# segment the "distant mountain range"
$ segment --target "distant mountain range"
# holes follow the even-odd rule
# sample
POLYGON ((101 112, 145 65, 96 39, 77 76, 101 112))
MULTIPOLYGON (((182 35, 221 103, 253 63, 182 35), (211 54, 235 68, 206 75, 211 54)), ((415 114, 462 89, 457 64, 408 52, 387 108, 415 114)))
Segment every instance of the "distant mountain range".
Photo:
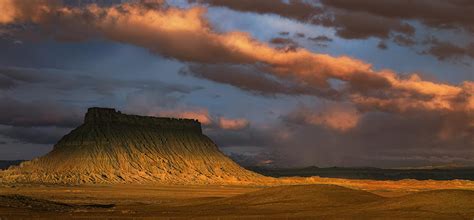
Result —
POLYGON ((300 168, 283 168, 261 167, 254 166, 252 167, 245 167, 248 169, 266 176, 277 177, 290 177, 295 176, 306 177, 315 176, 335 178, 356 179, 387 180, 415 179, 420 180, 451 180, 455 179, 474 180, 474 167, 442 167, 438 166, 431 168, 425 167, 419 168, 385 169, 369 167, 349 168, 335 167, 323 168, 315 167, 315 166, 300 168))

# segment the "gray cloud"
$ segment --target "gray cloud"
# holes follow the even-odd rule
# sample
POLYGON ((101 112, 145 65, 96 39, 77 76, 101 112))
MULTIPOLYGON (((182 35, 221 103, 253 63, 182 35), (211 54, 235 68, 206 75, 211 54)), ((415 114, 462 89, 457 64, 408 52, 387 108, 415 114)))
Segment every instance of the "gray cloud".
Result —
POLYGON ((474 143, 474 126, 462 122, 474 120, 472 115, 462 113, 447 115, 440 112, 427 114, 420 112, 413 112, 402 117, 393 114, 379 112, 361 113, 355 129, 340 130, 334 129, 319 121, 306 121, 302 114, 308 114, 318 116, 326 114, 323 106, 300 106, 291 112, 281 115, 280 120, 263 127, 253 126, 235 133, 228 134, 223 131, 206 131, 220 146, 235 148, 241 147, 242 151, 249 147, 260 148, 261 155, 246 155, 244 151, 235 157, 241 161, 256 163, 266 160, 276 160, 276 166, 362 166, 385 167, 398 167, 421 166, 437 164, 455 163, 463 165, 474 165, 474 153, 471 148, 474 143), (310 111, 301 111, 302 108, 313 109, 310 111), (297 118, 295 114, 300 114, 297 118))
POLYGON ((398 19, 416 20, 420 20, 426 25, 438 28, 458 28, 470 31, 474 31, 474 5, 472 1, 464 0, 439 0, 421 1, 399 0, 381 0, 376 2, 369 0, 346 1, 344 0, 322 0, 321 2, 325 5, 347 11, 355 11, 368 13, 382 17, 398 19))
POLYGON ((276 146, 280 152, 290 159, 300 162, 300 165, 337 166, 372 166, 379 167, 412 166, 458 162, 468 165, 473 165, 474 153, 470 149, 474 142, 474 127, 459 122, 463 120, 472 121, 472 116, 467 115, 445 116, 441 114, 414 114, 401 118, 395 115, 384 113, 366 113, 361 118, 356 128, 345 132, 329 129, 323 125, 302 123, 287 117, 282 117, 282 124, 278 128, 289 130, 288 138, 280 139, 276 146), (372 158, 385 158, 390 160, 377 160, 372 158))
POLYGON ((0 126, 0 135, 23 143, 40 144, 45 144, 52 145, 59 141, 61 137, 68 133, 71 129, 64 128, 50 127, 32 127, 28 128, 22 127, 0 126))
POLYGON ((333 41, 333 39, 325 35, 317 35, 319 36, 312 37, 308 37, 307 39, 313 42, 318 46, 323 47, 327 47, 329 43, 333 41))
POLYGON ((0 101, 3 105, 0 105, 0 124, 5 125, 18 126, 22 127, 41 126, 75 127, 80 124, 82 120, 80 112, 74 107, 62 105, 50 100, 38 100, 25 102, 6 97, 0 97, 0 101))
POLYGON ((337 91, 330 88, 320 88, 312 87, 304 83, 287 79, 282 80, 272 74, 265 73, 264 66, 260 67, 252 65, 232 65, 228 64, 224 65, 215 65, 193 64, 184 69, 179 72, 185 75, 191 75, 195 77, 202 78, 216 82, 231 85, 241 89, 247 91, 261 95, 271 95, 271 96, 279 94, 302 95, 318 95, 333 99, 337 98, 339 94, 337 91))
POLYGON ((88 89, 100 94, 113 94, 116 90, 125 88, 142 89, 154 89, 166 92, 172 92, 189 93, 203 88, 196 86, 190 86, 178 84, 167 83, 157 80, 146 80, 124 79, 109 77, 104 77, 99 73, 87 73, 71 70, 32 68, 10 67, 0 67, 0 90, 3 83, 10 89, 22 85, 26 86, 33 85, 40 85, 43 87, 53 89, 66 91, 71 90, 88 89))
POLYGON ((439 60, 446 60, 459 61, 465 58, 474 58, 474 42, 467 45, 460 46, 453 43, 452 42, 442 41, 436 38, 431 38, 426 41, 425 44, 430 45, 428 49, 422 52, 423 54, 427 54, 431 55, 435 57, 439 60))
POLYGON ((319 43, 323 43, 332 42, 333 40, 333 39, 327 36, 323 35, 317 35, 319 36, 312 37, 308 37, 308 41, 309 40, 319 43))
POLYGON ((79 103, 67 94, 84 94, 85 98, 92 100, 98 99, 103 95, 113 95, 118 91, 135 91, 154 92, 156 97, 162 97, 170 94, 177 95, 188 94, 202 88, 197 86, 188 86, 180 84, 165 83, 157 80, 129 80, 110 77, 94 76, 85 73, 66 70, 48 69, 40 69, 12 67, 8 68, 0 68, 0 82, 13 82, 6 89, 12 90, 0 95, 0 125, 8 126, 0 129, 0 135, 25 143, 40 144, 52 144, 65 134, 67 129, 76 127, 81 124, 86 109, 97 102, 85 103, 79 103), (71 98, 71 102, 64 100, 71 98))
POLYGON ((264 14, 277 14, 281 16, 298 20, 303 21, 309 21, 313 16, 322 12, 321 8, 307 1, 301 0, 289 0, 288 3, 280 0, 260 0, 256 1, 252 0, 241 0, 237 1, 231 0, 188 0, 189 2, 194 3, 208 4, 212 6, 223 7, 227 7, 237 11, 246 12, 250 12, 264 14))
MULTIPOLYGON (((435 0, 431 1, 389 0, 376 1, 366 0, 347 1, 343 0, 322 0, 318 2, 292 1, 286 3, 282 1, 243 1, 217 0, 191 0, 189 1, 220 7, 226 7, 238 11, 265 14, 273 14, 307 23, 319 25, 335 29, 337 36, 347 39, 364 39, 375 37, 384 40, 390 39, 399 46, 411 47, 422 43, 415 39, 416 28, 408 21, 419 21, 429 28, 466 31, 470 36, 474 31, 474 6, 470 1, 460 0, 435 0), (290 8, 292 10, 279 10, 280 6, 290 8), (276 5, 275 9, 271 8, 272 4, 276 5)), ((461 56, 472 58, 472 50, 448 43, 431 46, 424 54, 435 55, 439 60, 455 59, 461 56)), ((386 49, 387 47, 379 46, 379 48, 386 49)))

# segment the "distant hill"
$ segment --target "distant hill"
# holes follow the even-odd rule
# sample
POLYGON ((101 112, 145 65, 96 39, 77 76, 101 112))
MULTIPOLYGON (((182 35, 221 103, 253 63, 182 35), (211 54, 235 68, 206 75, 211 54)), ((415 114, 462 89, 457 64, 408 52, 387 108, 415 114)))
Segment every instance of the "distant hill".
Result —
POLYGON ((315 176, 336 178, 357 179, 386 180, 394 180, 409 179, 426 180, 430 179, 435 180, 451 180, 455 179, 474 180, 474 168, 470 167, 460 167, 456 168, 452 167, 440 169, 428 169, 424 168, 420 169, 384 169, 367 167, 363 168, 345 168, 337 167, 321 168, 313 166, 302 168, 279 168, 259 167, 253 166, 255 167, 245 167, 248 169, 266 176, 277 177, 290 177, 295 176, 306 177, 315 176))
POLYGON ((83 124, 66 135, 56 144, 51 152, 44 156, 34 160, 21 163, 19 167, 13 167, 0 173, 0 181, 11 182, 25 182, 78 184, 85 183, 89 184, 102 183, 151 183, 174 184, 227 184, 252 182, 265 177, 242 168, 221 152, 211 139, 201 133, 201 124, 196 120, 149 117, 123 114, 113 109, 99 108, 90 108, 85 117, 83 124))

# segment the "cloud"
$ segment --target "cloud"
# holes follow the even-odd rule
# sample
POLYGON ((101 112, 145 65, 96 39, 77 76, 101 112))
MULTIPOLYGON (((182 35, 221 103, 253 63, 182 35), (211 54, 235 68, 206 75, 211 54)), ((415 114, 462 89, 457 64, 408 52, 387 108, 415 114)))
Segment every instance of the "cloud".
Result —
POLYGON ((7 97, 0 97, 0 115, 0 125, 8 125, 21 127, 44 126, 56 126, 68 128, 78 126, 81 122, 82 116, 78 110, 72 107, 58 104, 49 100, 38 100, 26 102, 7 97))
POLYGON ((280 0, 250 1, 211 0, 192 1, 219 7, 226 7, 237 11, 258 13, 261 14, 273 14, 307 23, 317 24, 336 29, 336 34, 342 38, 351 39, 365 39, 371 37, 376 37, 385 39, 389 38, 392 32, 411 36, 415 32, 414 27, 398 18, 386 17, 370 12, 360 10, 349 10, 342 4, 334 4, 330 1, 322 1, 321 4, 313 4, 306 1, 296 0, 286 3, 280 0), (279 8, 286 8, 281 10, 279 8))
POLYGON ((2 75, 0 75, 0 90, 7 90, 17 86, 17 84, 13 79, 6 77, 2 75))
MULTIPOLYGON (((178 84, 174 84, 153 80, 129 80, 111 77, 96 76, 90 73, 69 70, 33 68, 5 67, 0 67, 0 81, 12 82, 0 96, 0 125, 5 127, 0 131, 0 135, 26 143, 41 144, 51 144, 53 140, 57 140, 60 132, 76 127, 82 123, 84 113, 89 105, 97 105, 97 99, 106 94, 108 101, 116 91, 134 92, 144 91, 149 93, 155 92, 156 97, 169 96, 177 96, 190 93, 201 88, 197 86, 189 86, 178 84), (51 131, 51 135, 46 134, 51 131)), ((104 101, 100 101, 101 105, 107 105, 104 101)))
POLYGON ((291 161, 292 160, 302 165, 332 166, 359 166, 392 167, 407 165, 417 165, 440 164, 448 162, 460 162, 464 164, 473 165, 474 154, 468 151, 474 142, 471 137, 474 133, 473 126, 460 122, 464 120, 472 121, 472 117, 467 114, 454 114, 446 115, 434 113, 414 113, 401 117, 393 114, 372 112, 361 114, 356 127, 343 131, 335 129, 330 129, 325 125, 303 123, 286 118, 278 129, 287 129, 292 132, 287 139, 281 139, 278 144, 267 149, 277 149, 291 161), (443 138, 443 131, 453 129, 449 138, 443 138), (292 148, 284 147, 290 143, 292 148), (386 160, 380 160, 376 158, 386 158, 386 160))
POLYGON ((235 119, 231 119, 223 117, 220 117, 218 120, 218 124, 220 128, 227 130, 238 130, 242 129, 246 127, 250 124, 248 120, 241 118, 235 119))
POLYGON ((236 130, 240 130, 245 128, 249 126, 250 122, 246 119, 242 118, 233 118, 219 117, 210 114, 208 110, 204 108, 194 107, 190 107, 183 109, 176 109, 169 110, 165 109, 159 110, 154 113, 148 113, 148 115, 163 117, 184 118, 189 119, 193 119, 197 120, 204 126, 209 129, 236 130))
POLYGON ((308 37, 308 41, 309 40, 319 43, 323 43, 332 42, 333 40, 333 39, 327 36, 323 35, 317 35, 319 36, 312 37, 308 37))
POLYGON ((429 54, 435 57, 439 60, 449 60, 458 61, 464 58, 474 58, 474 43, 470 43, 469 45, 461 46, 454 44, 450 42, 441 41, 437 39, 432 39, 425 43, 429 44, 429 48, 421 53, 425 54, 429 54))
POLYGON ((203 88, 199 86, 190 86, 181 84, 167 83, 157 80, 146 80, 124 79, 99 76, 94 73, 62 69, 33 68, 11 67, 0 67, 0 89, 13 89, 20 86, 26 87, 39 86, 44 89, 50 89, 62 91, 89 90, 102 95, 108 95, 113 94, 114 91, 121 89, 139 89, 158 90, 164 93, 169 93, 174 92, 187 94, 203 88))
POLYGON ((31 127, 27 128, 23 127, 19 127, 1 126, 0 129, 0 135, 14 140, 19 141, 22 143, 41 144, 46 144, 51 145, 57 143, 61 137, 68 133, 71 129, 66 128, 50 127, 31 127))
MULTIPOLYGON (((430 27, 435 31, 441 29, 459 31, 455 33, 470 37, 474 32, 474 5, 468 1, 458 0, 413 1, 407 0, 384 0, 375 2, 368 0, 347 1, 343 0, 323 0, 315 4, 302 1, 290 1, 286 3, 282 1, 248 1, 210 0, 202 0, 197 2, 212 6, 225 7, 238 11, 265 14, 274 14, 306 23, 324 26, 335 29, 337 36, 346 39, 367 39, 373 37, 383 40, 391 40, 400 46, 411 47, 421 43, 415 39, 415 32, 422 31, 424 27, 430 27), (270 4, 282 5, 296 10, 271 10, 270 4), (425 25, 416 28, 413 21, 425 25), (305 10, 297 9, 306 3, 305 10)), ((471 51, 455 45, 442 44, 428 49, 424 54, 431 54, 442 60, 451 54, 453 59, 462 56, 472 58, 471 51)), ((387 48, 382 46, 378 48, 387 48)))
POLYGON ((132 93, 128 95, 125 110, 125 112, 129 112, 135 114, 159 117, 165 117, 182 118, 198 120, 206 129, 217 130, 221 129, 226 130, 239 130, 245 128, 250 124, 248 120, 243 118, 230 118, 211 114, 207 108, 190 105, 187 104, 183 101, 182 96, 175 96, 171 94, 160 94, 159 92, 147 90, 148 91, 141 91, 132 93))
POLYGON ((327 36, 323 35, 319 35, 319 36, 312 37, 308 37, 307 39, 315 43, 317 46, 322 47, 327 47, 329 43, 333 41, 333 39, 327 36))
POLYGON ((349 105, 342 105, 338 103, 326 103, 325 105, 315 106, 301 106, 281 116, 281 121, 273 121, 263 125, 255 124, 239 131, 229 132, 222 130, 207 130, 206 133, 221 147, 225 148, 240 149, 240 154, 245 154, 247 148, 258 148, 262 154, 271 154, 261 159, 271 159, 280 158, 275 162, 277 166, 306 166, 313 165, 326 167, 335 166, 362 166, 385 167, 416 166, 449 163, 458 163, 466 165, 473 165, 474 154, 471 150, 474 132, 473 125, 459 122, 466 121, 472 121, 472 115, 466 114, 452 114, 413 112, 402 117, 390 113, 372 112, 359 112, 349 105), (350 116, 351 120, 336 120, 341 123, 331 128, 329 120, 320 119, 331 117, 337 119, 341 112, 350 116), (303 119, 311 119, 312 116, 318 120, 304 122, 303 119), (445 131, 451 131, 448 138, 443 137, 445 131), (352 120, 354 115, 357 120, 357 125, 351 127, 356 120, 352 120), (338 127, 339 126, 348 126, 348 128, 338 127))
POLYGON ((213 65, 199 64, 193 64, 180 71, 181 74, 188 75, 213 81, 219 83, 231 85, 241 89, 247 91, 261 95, 270 96, 280 94, 287 94, 294 95, 305 94, 310 95, 319 94, 325 97, 333 97, 337 96, 337 92, 335 90, 328 88, 317 88, 309 86, 302 82, 298 82, 289 80, 282 80, 266 72, 257 66, 251 65, 242 65, 220 64, 213 65))
POLYGON ((393 41, 397 44, 401 46, 412 46, 416 44, 416 42, 413 38, 402 35, 398 34, 393 37, 393 41))
POLYGON ((49 76, 44 74, 38 74, 34 69, 18 68, 8 67, 10 68, 0 67, 0 89, 11 89, 18 86, 23 83, 35 83, 46 82, 53 79, 49 76))
POLYGON ((206 126, 211 124, 212 122, 213 124, 211 117, 206 109, 195 109, 194 111, 190 111, 172 110, 168 111, 164 110, 157 113, 154 113, 154 116, 166 117, 183 118, 190 119, 194 119, 198 120, 201 124, 206 126))
POLYGON ((188 0, 189 2, 194 3, 208 4, 209 5, 219 7, 226 7, 235 10, 243 12, 250 12, 262 14, 275 14, 279 15, 283 17, 294 19, 302 21, 308 21, 316 14, 320 13, 322 9, 315 5, 303 0, 289 0, 288 3, 284 1, 278 0, 260 0, 256 1, 252 0, 241 0, 237 1, 229 0, 188 0))
POLYGON ((349 11, 334 9, 328 9, 326 13, 318 16, 313 21, 314 24, 322 25, 322 26, 334 28, 337 36, 347 39, 366 39, 371 37, 375 37, 383 39, 387 39, 390 38, 392 33, 399 33, 408 36, 412 36, 415 32, 415 28, 411 25, 398 19, 383 17, 365 12, 349 11))
POLYGON ((341 0, 321 0, 324 5, 347 11, 365 12, 382 17, 397 19, 414 20, 420 20, 426 25, 438 28, 458 28, 470 31, 474 31, 474 6, 471 1, 455 0, 443 0, 421 1, 399 0, 383 0, 375 2, 368 0, 347 1, 341 0))
POLYGON ((350 106, 338 105, 333 105, 331 106, 326 106, 324 110, 319 111, 305 107, 301 107, 295 110, 285 117, 285 120, 290 121, 294 123, 305 124, 319 126, 323 126, 327 128, 342 132, 344 132, 350 129, 354 129, 357 125, 360 119, 361 115, 357 110, 350 106))
POLYGON ((470 82, 457 86, 422 80, 416 73, 404 78, 392 71, 387 70, 377 71, 369 63, 346 56, 335 57, 325 54, 314 53, 305 49, 285 50, 272 47, 251 37, 248 33, 236 32, 219 33, 213 30, 204 17, 205 9, 201 7, 183 9, 171 7, 149 8, 139 4, 127 4, 111 7, 90 6, 83 8, 58 7, 54 5, 48 5, 41 1, 36 4, 25 4, 3 0, 2 4, 14 10, 13 18, 2 20, 6 22, 31 22, 61 30, 60 32, 67 31, 71 28, 88 33, 95 32, 107 39, 131 44, 147 48, 154 52, 183 61, 198 63, 217 64, 239 64, 252 65, 281 80, 285 80, 320 89, 333 89, 330 80, 338 80, 343 83, 346 99, 369 110, 400 112, 411 110, 444 111, 466 111, 474 108, 470 103, 472 99, 472 91, 470 86, 462 86, 470 82), (42 10, 35 10, 33 14, 28 13, 31 7, 41 6, 42 10), (87 24, 86 30, 80 28, 87 24))
POLYGON ((384 50, 388 49, 388 47, 385 41, 379 41, 379 43, 377 45, 378 48, 382 50, 384 50))
MULTIPOLYGON (((79 40, 98 38, 130 44, 148 49, 154 53, 190 64, 190 74, 217 82, 228 84, 245 90, 268 94, 311 95, 346 103, 354 110, 339 109, 318 112, 306 111, 297 115, 301 120, 288 120, 276 125, 277 129, 249 126, 231 132, 216 128, 215 124, 210 123, 209 135, 224 146, 229 144, 251 146, 281 147, 289 158, 303 157, 300 163, 343 164, 357 165, 357 161, 368 156, 376 157, 382 155, 388 158, 403 158, 400 149, 413 151, 412 155, 426 157, 443 155, 443 147, 449 146, 451 150, 446 157, 457 158, 471 146, 473 120, 471 112, 474 108, 474 86, 470 80, 455 85, 425 80, 415 73, 402 74, 389 70, 375 70, 371 63, 345 56, 333 56, 317 53, 301 48, 290 50, 275 48, 267 43, 259 41, 244 32, 220 32, 215 30, 206 19, 206 9, 198 6, 185 9, 163 6, 148 7, 138 4, 126 4, 108 7, 90 6, 82 8, 74 8, 51 4, 44 1, 24 2, 1 0, 0 7, 11 9, 13 13, 3 14, 0 21, 8 24, 20 22, 35 23, 43 33, 60 39, 79 40), (291 123, 302 120, 307 123, 291 123)), ((355 14, 333 20, 320 20, 337 27, 338 34, 359 38, 374 36, 385 39, 394 33, 409 37, 413 32, 412 27, 393 16, 387 16, 380 20, 376 13, 356 10, 355 14), (373 22, 368 27, 364 27, 354 19, 354 15, 362 15, 361 20, 373 22), (380 21, 388 22, 388 27, 380 26, 380 21)), ((196 118, 201 117, 202 121, 217 121, 208 111, 174 103, 181 100, 179 95, 151 96, 156 92, 149 92, 150 96, 140 99, 131 98, 134 110, 158 115, 162 112, 171 115, 196 118), (143 109, 136 106, 145 106, 148 101, 159 103, 161 99, 167 106, 154 105, 143 109)), ((35 125, 31 122, 25 123, 18 119, 16 124, 35 125)), ((45 125, 54 123, 47 120, 40 123, 45 125)), ((12 82, 22 82, 16 78, 12 82)), ((241 1, 233 1, 236 5, 241 1)))

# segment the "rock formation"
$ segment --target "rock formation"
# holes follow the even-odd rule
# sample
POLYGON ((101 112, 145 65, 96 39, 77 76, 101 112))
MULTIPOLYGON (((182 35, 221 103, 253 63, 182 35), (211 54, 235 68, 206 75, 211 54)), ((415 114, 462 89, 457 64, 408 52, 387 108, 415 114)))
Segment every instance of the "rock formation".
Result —
POLYGON ((202 134, 201 126, 198 120, 149 117, 123 114, 112 109, 100 108, 90 108, 87 113, 83 124, 66 135, 55 145, 53 150, 45 156, 29 161, 24 162, 5 171, 0 172, 0 182, 31 183, 91 184, 100 183, 151 183, 174 184, 221 184, 250 183, 260 180, 265 177, 244 169, 223 154, 213 142, 206 136, 202 134))

